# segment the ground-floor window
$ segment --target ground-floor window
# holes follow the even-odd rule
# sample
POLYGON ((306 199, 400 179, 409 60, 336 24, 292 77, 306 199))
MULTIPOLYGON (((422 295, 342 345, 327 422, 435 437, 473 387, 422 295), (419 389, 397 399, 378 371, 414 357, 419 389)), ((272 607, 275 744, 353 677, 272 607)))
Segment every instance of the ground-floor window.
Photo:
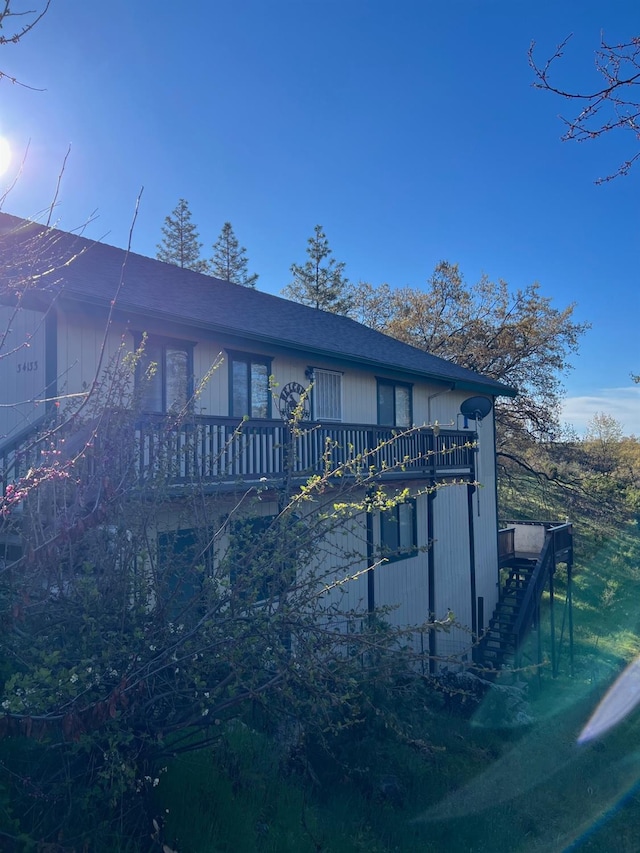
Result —
POLYGON ((380 513, 380 548, 382 556, 391 561, 403 559, 416 555, 417 549, 416 500, 412 499, 396 505, 386 511, 380 513))

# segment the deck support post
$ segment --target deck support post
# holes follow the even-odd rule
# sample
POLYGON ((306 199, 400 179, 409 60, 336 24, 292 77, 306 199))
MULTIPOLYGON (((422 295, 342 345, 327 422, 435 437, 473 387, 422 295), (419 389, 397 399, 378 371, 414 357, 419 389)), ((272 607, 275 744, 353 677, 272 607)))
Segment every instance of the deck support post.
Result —
POLYGON ((537 646, 537 675, 538 685, 540 688, 541 681, 542 659, 542 637, 541 630, 540 607, 540 600, 538 600, 536 607, 536 618, 535 616, 536 624, 537 646))
POLYGON ((550 610, 550 623, 551 645, 552 675, 554 679, 557 675, 558 669, 558 665, 556 645, 555 617, 554 604, 554 576, 556 567, 555 552, 553 553, 553 562, 549 578, 550 610))
POLYGON ((573 613, 572 609, 573 587, 572 571, 573 559, 572 549, 567 558, 567 588, 568 606, 569 628, 569 648, 570 670, 570 676, 574 678, 574 646, 573 623, 573 613))
POLYGON ((366 512, 366 536, 367 558, 367 586, 368 608, 369 617, 371 620, 375 607, 375 552, 373 526, 373 512, 366 512))
MULTIPOLYGON (((427 496, 427 539, 428 547, 427 558, 428 580, 428 617, 431 622, 435 619, 436 604, 435 583, 435 561, 434 544, 435 536, 434 513, 434 502, 438 494, 434 482, 431 482, 427 496)), ((432 676, 436 671, 436 665, 437 641, 435 628, 430 628, 428 640, 429 654, 429 672, 432 676)))
POLYGON ((475 537, 473 511, 473 495, 476 490, 474 483, 467 483, 467 490, 468 529, 469 547, 470 594, 471 600, 471 620, 472 642, 472 658, 475 662, 476 655, 477 631, 477 602, 476 579, 475 550, 475 537))

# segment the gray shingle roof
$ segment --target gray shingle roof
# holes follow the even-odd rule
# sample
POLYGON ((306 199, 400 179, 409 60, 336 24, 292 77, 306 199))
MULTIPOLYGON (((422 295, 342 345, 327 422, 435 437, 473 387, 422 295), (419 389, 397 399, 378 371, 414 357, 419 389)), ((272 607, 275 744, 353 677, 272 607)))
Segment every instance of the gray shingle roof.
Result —
MULTIPOLYGON (((36 257, 36 269, 42 271, 56 270, 38 281, 38 289, 48 293, 58 293, 60 298, 108 306, 114 298, 122 277, 123 285, 116 299, 120 310, 144 316, 153 316, 195 327, 204 332, 233 335, 269 345, 290 348, 310 356, 333 358, 380 370, 407 373, 413 376, 452 383, 457 387, 495 395, 514 395, 514 389, 371 329, 348 318, 302 305, 267 293, 226 282, 133 253, 56 229, 49 229, 0 213, 0 250, 5 270, 23 266, 31 275, 34 271, 32 257, 36 257), (36 244, 25 249, 32 240, 36 244)), ((18 281, 20 276, 16 273, 8 276, 18 281)))

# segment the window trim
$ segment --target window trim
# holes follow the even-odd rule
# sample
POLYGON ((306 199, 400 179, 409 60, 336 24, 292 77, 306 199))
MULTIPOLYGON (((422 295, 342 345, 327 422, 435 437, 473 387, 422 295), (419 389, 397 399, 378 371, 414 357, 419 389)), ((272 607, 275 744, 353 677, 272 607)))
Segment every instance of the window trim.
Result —
MULTIPOLYGON (((379 512, 379 546, 381 556, 388 562, 396 562, 416 556, 419 550, 418 545, 417 514, 417 503, 416 498, 411 498, 396 504, 388 510, 379 512), (411 510, 412 540, 411 544, 403 547, 400 541, 400 508, 403 506, 410 506, 411 510), (384 538, 384 517, 392 514, 395 516, 393 523, 397 524, 398 536, 398 548, 393 552, 385 545, 384 538)), ((390 519, 387 523, 392 523, 390 519)))
POLYGON ((376 377, 376 390, 377 426, 396 427, 404 429, 410 429, 413 423, 413 384, 411 383, 393 380, 380 377, 376 377), (382 423, 381 417, 380 390, 380 385, 385 385, 393 388, 393 424, 382 423), (397 406, 396 389, 400 387, 406 389, 409 393, 409 423, 406 425, 401 425, 397 423, 397 406))
MULTIPOLYGON (((170 348, 185 351, 187 358, 186 406, 190 407, 194 392, 194 354, 195 342, 144 332, 133 332, 134 344, 136 351, 142 346, 143 339, 146 335, 146 345, 152 345, 160 347, 163 361, 159 365, 161 389, 161 410, 141 409, 142 413, 146 415, 150 414, 163 415, 169 414, 171 410, 167 409, 166 360, 166 351, 170 348)), ((145 365, 142 363, 137 366, 135 377, 135 390, 140 393, 142 389, 141 383, 143 374, 146 369, 145 365)), ((144 351, 142 358, 143 363, 146 353, 144 351)), ((142 403, 142 393, 140 399, 142 403)))
POLYGON ((238 417, 242 418, 248 416, 250 420, 267 420, 272 419, 272 396, 269 381, 267 391, 267 411, 264 418, 252 415, 250 411, 242 415, 235 414, 233 409, 234 399, 233 366, 233 362, 241 362, 249 366, 249 382, 247 403, 250 410, 251 407, 251 381, 250 372, 252 364, 257 364, 266 366, 267 370, 267 377, 268 381, 272 375, 272 368, 273 356, 233 350, 227 350, 227 354, 229 359, 228 368, 228 406, 229 416, 234 418, 238 417))

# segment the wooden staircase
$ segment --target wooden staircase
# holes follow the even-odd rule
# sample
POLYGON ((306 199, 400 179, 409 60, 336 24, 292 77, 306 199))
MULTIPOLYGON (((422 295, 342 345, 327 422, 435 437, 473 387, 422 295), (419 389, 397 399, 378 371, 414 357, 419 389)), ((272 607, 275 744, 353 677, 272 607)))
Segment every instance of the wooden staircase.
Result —
POLYGON ((522 607, 536 564, 535 560, 524 558, 515 560, 509 571, 507 578, 502 588, 499 601, 486 631, 480 640, 477 651, 477 659, 483 666, 498 669, 514 665, 519 648, 517 634, 515 628, 517 619, 522 607))
MULTIPOLYGON (((520 665, 522 648, 533 626, 539 628, 540 601, 546 588, 549 592, 551 613, 552 653, 553 674, 557 674, 557 661, 555 639, 555 623, 553 613, 554 589, 554 578, 557 562, 565 562, 568 570, 568 582, 567 601, 569 605, 570 645, 572 657, 571 572, 573 558, 573 536, 571 523, 557 525, 545 524, 543 544, 538 554, 518 552, 515 533, 517 525, 500 532, 511 535, 503 537, 500 548, 500 566, 508 572, 498 602, 487 629, 479 640, 475 649, 474 662, 485 670, 498 670, 520 665)), ((541 663, 541 646, 538 642, 538 663, 541 663)), ((522 524, 530 529, 534 526, 522 524)))

